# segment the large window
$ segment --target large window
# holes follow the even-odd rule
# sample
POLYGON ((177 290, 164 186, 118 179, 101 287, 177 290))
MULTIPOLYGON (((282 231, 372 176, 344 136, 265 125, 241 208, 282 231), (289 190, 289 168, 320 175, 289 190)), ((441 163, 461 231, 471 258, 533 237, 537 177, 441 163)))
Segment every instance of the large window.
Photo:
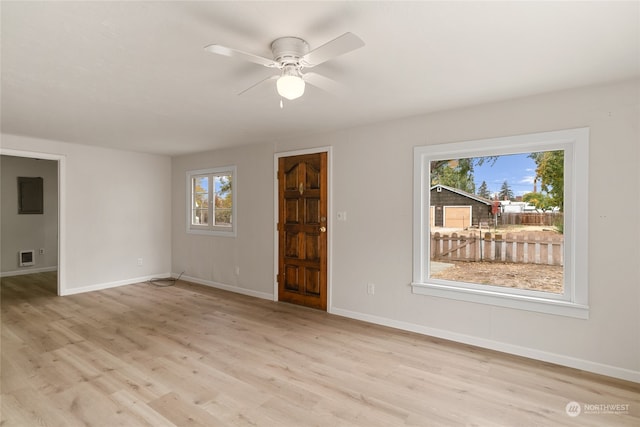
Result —
POLYGON ((587 230, 588 128, 419 147, 414 149, 414 254, 413 289, 414 293, 582 318, 588 317, 587 230))
POLYGON ((236 166, 208 169, 187 172, 187 232, 198 234, 207 234, 229 236, 235 236, 236 232, 235 185, 236 166))

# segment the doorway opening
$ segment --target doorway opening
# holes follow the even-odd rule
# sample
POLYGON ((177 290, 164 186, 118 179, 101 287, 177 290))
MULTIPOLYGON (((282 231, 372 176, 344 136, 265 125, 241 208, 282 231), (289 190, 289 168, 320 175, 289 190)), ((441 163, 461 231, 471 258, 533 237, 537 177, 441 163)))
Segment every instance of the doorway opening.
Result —
POLYGON ((2 207, 2 269, 0 276, 5 277, 19 275, 57 271, 57 280, 56 289, 57 295, 64 295, 65 284, 64 257, 64 188, 65 156, 9 149, 0 149, 2 164, 2 207), (19 178, 26 176, 31 177, 37 176, 43 178, 42 211, 25 213, 19 210, 19 178), (21 257, 17 255, 25 252, 34 253, 30 263, 20 265, 21 257))

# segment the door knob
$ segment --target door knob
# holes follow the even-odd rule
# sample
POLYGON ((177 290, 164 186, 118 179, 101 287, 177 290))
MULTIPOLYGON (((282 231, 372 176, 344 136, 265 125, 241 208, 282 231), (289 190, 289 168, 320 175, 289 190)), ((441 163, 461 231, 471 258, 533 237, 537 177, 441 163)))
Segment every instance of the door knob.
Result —
POLYGON ((325 229, 327 228, 323 226, 319 228, 320 232, 325 233, 327 229, 325 229))

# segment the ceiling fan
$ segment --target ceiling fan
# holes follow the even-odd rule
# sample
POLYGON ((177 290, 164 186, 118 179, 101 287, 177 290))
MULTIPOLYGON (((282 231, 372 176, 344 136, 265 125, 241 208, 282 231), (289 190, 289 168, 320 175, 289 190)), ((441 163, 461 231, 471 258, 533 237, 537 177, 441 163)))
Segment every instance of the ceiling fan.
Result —
POLYGON ((271 43, 272 59, 267 58, 217 44, 213 44, 205 47, 205 51, 225 56, 238 57, 263 66, 280 70, 279 74, 268 77, 260 81, 239 93, 240 95, 261 84, 276 79, 276 88, 279 95, 284 98, 291 100, 301 97, 304 93, 306 83, 310 84, 326 91, 335 93, 339 91, 339 84, 333 80, 316 73, 311 72, 303 73, 303 69, 314 67, 334 58, 364 46, 364 42, 357 36, 352 33, 348 32, 310 51, 309 44, 304 40, 297 37, 282 37, 275 40, 271 43))

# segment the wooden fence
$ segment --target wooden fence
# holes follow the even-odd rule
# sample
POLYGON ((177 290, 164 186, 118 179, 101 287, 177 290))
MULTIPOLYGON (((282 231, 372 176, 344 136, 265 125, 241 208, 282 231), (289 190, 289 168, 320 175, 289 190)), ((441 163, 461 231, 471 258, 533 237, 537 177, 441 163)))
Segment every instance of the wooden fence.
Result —
POLYGON ((498 225, 526 225, 549 226, 553 226, 563 221, 563 212, 557 212, 535 213, 527 212, 502 212, 498 218, 498 225))
POLYGON ((430 247, 432 260, 444 262, 451 261, 477 261, 523 263, 555 265, 563 265, 563 235, 545 237, 532 233, 508 233, 504 235, 500 234, 485 233, 480 237, 480 233, 467 236, 455 233, 449 234, 431 233, 431 243, 430 247))

